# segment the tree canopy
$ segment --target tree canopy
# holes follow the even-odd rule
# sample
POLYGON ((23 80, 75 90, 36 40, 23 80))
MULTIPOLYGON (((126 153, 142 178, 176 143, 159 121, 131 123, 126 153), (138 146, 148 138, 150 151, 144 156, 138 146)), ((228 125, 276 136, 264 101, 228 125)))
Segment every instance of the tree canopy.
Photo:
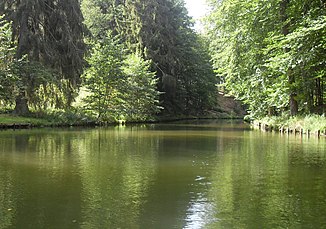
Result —
POLYGON ((137 121, 148 120, 159 112, 158 100, 159 93, 157 90, 157 80, 155 77, 155 73, 150 71, 150 62, 144 60, 137 54, 127 54, 122 44, 119 44, 118 40, 113 38, 110 32, 106 38, 91 45, 92 47, 91 54, 87 59, 89 66, 85 71, 84 76, 84 81, 83 85, 86 90, 86 95, 83 100, 86 110, 94 113, 99 121, 115 121, 119 120, 137 121))
POLYGON ((5 17, 8 21, 12 21, 12 32, 13 38, 16 42, 16 54, 17 59, 25 58, 26 65, 20 65, 20 69, 17 73, 20 83, 18 86, 19 93, 15 97, 16 106, 15 111, 19 114, 23 114, 28 112, 28 105, 34 104, 36 106, 46 102, 47 98, 60 107, 71 105, 73 98, 73 93, 80 83, 80 77, 83 68, 85 47, 83 39, 85 27, 82 23, 83 19, 78 0, 63 0, 41 1, 28 0, 20 1, 3 0, 0 4, 0 14, 5 14, 5 17), (46 98, 41 99, 39 94, 43 94, 46 98), (58 96, 59 91, 63 96, 58 96))
POLYGON ((0 49, 0 98, 1 102, 5 104, 5 103, 10 102, 13 98, 15 91, 14 83, 17 79, 14 73, 15 51, 15 45, 12 39, 11 24, 4 20, 4 16, 0 16, 0 44, 1 42, 0 49))
POLYGON ((208 36, 211 41, 210 47, 214 62, 214 68, 219 77, 221 82, 229 92, 249 105, 252 116, 263 116, 267 114, 279 114, 283 112, 288 112, 292 115, 299 113, 325 112, 325 75, 326 45, 325 40, 326 30, 326 5, 324 1, 315 0, 311 1, 303 0, 296 1, 286 0, 274 0, 270 1, 260 0, 252 0, 238 1, 225 0, 221 1, 209 1, 212 10, 206 22, 208 36))
MULTIPOLYGON (((29 0, 19 1, 5 0, 0 3, 0 13, 5 15, 5 20, 11 23, 11 43, 3 43, 2 47, 7 49, 8 44, 15 60, 15 81, 10 81, 15 89, 15 93, 3 95, 1 99, 3 103, 15 105, 15 113, 20 114, 27 114, 30 109, 39 111, 56 108, 69 108, 76 97, 86 91, 83 89, 93 90, 100 81, 119 91, 128 91, 129 97, 124 93, 124 101, 130 100, 135 102, 122 105, 121 101, 122 97, 116 97, 120 102, 110 101, 112 109, 118 110, 126 115, 136 112, 131 119, 143 119, 153 112, 159 104, 163 107, 160 111, 166 115, 197 114, 213 108, 215 105, 216 81, 207 50, 208 43, 192 29, 191 19, 188 15, 183 0, 138 0, 134 1, 122 0, 55 0, 37 1, 29 0), (121 75, 121 80, 117 81, 110 73, 118 70, 112 75, 121 75), (120 46, 116 51, 111 45, 120 46), (140 96, 137 101, 133 100, 135 96, 140 96), (106 37, 109 32, 111 38, 106 37), (142 109, 142 116, 138 111, 142 109), (83 71, 87 72, 81 77, 83 71)), ((94 102, 89 96, 88 105, 82 107, 92 107, 94 102)), ((6 73, 6 78, 11 75, 6 73)), ((105 101, 104 97, 100 99, 105 101)))
POLYGON ((145 59, 152 61, 151 69, 157 72, 158 84, 158 90, 163 92, 160 99, 164 108, 164 112, 168 114, 188 114, 195 113, 202 108, 212 107, 214 105, 215 87, 216 82, 210 62, 210 57, 207 53, 203 52, 205 45, 199 36, 191 28, 191 21, 184 6, 184 2, 175 0, 148 0, 126 1, 100 0, 95 1, 83 0, 82 5, 86 24, 91 31, 94 38, 101 39, 106 30, 112 31, 112 35, 118 37, 120 42, 124 44, 129 53, 137 53, 145 59), (201 93, 204 89, 205 93, 201 93))
POLYGON ((201 115, 211 110, 219 110, 216 100, 218 81, 221 89, 246 103, 253 117, 286 113, 293 115, 304 113, 325 113, 325 73, 326 25, 325 2, 318 0, 270 0, 218 1, 208 0, 211 10, 206 20, 206 31, 204 35, 195 32, 183 0, 48 0, 42 1, 26 0, 22 1, 2 0, 0 4, 0 34, 1 43, 0 52, 0 105, 14 108, 16 114, 27 114, 31 108, 34 111, 45 111, 51 109, 70 109, 72 105, 80 104, 77 108, 94 115, 101 121, 122 119, 141 120, 149 119, 154 115, 201 115), (72 103, 77 99, 80 103, 72 103))

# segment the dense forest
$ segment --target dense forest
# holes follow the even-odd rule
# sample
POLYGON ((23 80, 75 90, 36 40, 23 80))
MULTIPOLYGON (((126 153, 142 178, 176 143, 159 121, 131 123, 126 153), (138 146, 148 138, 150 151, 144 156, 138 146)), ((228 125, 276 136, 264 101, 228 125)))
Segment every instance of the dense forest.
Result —
POLYGON ((280 0, 208 1, 211 10, 205 21, 205 32, 200 34, 193 30, 193 19, 189 17, 183 0, 41 0, 1 0, 0 5, 0 96, 0 108, 10 110, 19 115, 24 115, 34 112, 42 113, 55 110, 84 112, 100 121, 130 120, 147 120, 158 115, 204 115, 206 111, 220 110, 216 97, 218 90, 231 95, 247 104, 251 117, 258 117, 267 115, 325 113, 326 75, 326 2, 322 0, 280 0))
POLYGON ((316 113, 325 114, 326 76, 326 0, 253 0, 233 1, 229 0, 217 1, 209 0, 212 10, 206 22, 208 36, 210 40, 211 51, 215 69, 218 77, 227 91, 248 104, 250 112, 253 117, 269 115, 279 115, 283 113, 291 115, 316 113))
POLYGON ((103 0, 61 0, 39 1, 30 0, 20 1, 4 0, 0 4, 1 22, 1 83, 0 94, 1 106, 13 107, 16 114, 25 114, 31 111, 45 111, 51 109, 61 109, 68 110, 76 107, 95 116, 102 121, 110 121, 119 119, 132 120, 144 120, 158 114, 173 115, 186 114, 198 114, 215 106, 216 80, 210 61, 207 42, 193 31, 191 19, 188 15, 183 1, 171 0, 151 1, 147 0, 129 1, 103 0))

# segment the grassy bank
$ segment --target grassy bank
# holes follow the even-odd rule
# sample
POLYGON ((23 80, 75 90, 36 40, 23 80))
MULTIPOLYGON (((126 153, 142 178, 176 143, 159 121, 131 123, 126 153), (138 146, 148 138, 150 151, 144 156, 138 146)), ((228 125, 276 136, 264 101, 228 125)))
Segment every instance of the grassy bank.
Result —
POLYGON ((15 127, 23 126, 44 126, 52 124, 47 120, 43 118, 24 117, 10 115, 8 114, 0 114, 0 126, 5 127, 17 126, 15 127))
POLYGON ((307 134, 326 135, 326 120, 325 116, 315 115, 310 115, 306 116, 297 116, 293 117, 285 116, 277 116, 267 117, 253 121, 253 125, 261 129, 266 130, 271 130, 283 132, 290 132, 294 133, 307 134))
POLYGON ((40 113, 32 113, 25 117, 13 115, 9 113, 4 114, 0 114, 0 128, 21 128, 53 126, 85 126, 90 124, 95 125, 95 120, 85 114, 79 112, 73 111, 56 111, 54 112, 38 114, 40 113))
MULTIPOLYGON (((9 112, 0 114, 0 129, 14 129, 36 127, 45 127, 68 126, 90 126, 103 125, 118 124, 120 121, 114 122, 105 122, 99 123, 95 118, 88 115, 79 111, 52 111, 54 112, 38 114, 40 113, 32 113, 27 117, 17 116, 13 115, 9 112)), ((135 121, 127 121, 123 123, 152 123, 167 122, 183 120, 206 119, 242 119, 243 117, 236 115, 232 113, 222 112, 208 112, 204 115, 186 115, 164 116, 160 116, 154 117, 150 120, 135 121)))

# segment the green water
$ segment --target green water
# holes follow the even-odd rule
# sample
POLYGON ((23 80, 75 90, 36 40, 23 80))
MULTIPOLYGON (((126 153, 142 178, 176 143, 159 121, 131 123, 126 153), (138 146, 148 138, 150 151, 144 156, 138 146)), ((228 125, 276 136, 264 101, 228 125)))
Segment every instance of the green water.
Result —
POLYGON ((136 228, 140 229, 202 228, 326 228, 326 139, 322 139, 283 135, 253 131, 245 124, 233 122, 203 121, 197 122, 112 127, 89 129, 38 129, 0 132, 0 228, 86 228, 136 228))

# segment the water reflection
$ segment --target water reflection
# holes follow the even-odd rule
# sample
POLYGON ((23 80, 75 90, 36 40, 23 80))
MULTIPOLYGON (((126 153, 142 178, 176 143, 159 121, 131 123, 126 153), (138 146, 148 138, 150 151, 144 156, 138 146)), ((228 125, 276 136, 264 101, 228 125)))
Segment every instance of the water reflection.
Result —
POLYGON ((214 217, 214 206, 212 202, 207 198, 207 190, 209 190, 212 183, 208 181, 206 177, 197 176, 194 183, 196 187, 197 192, 191 192, 191 197, 188 208, 186 214, 186 218, 185 220, 186 224, 184 228, 188 229, 193 229, 204 228, 213 223, 219 220, 214 217))
POLYGON ((50 228, 56 225, 73 228, 72 220, 79 217, 80 199, 80 195, 75 191, 75 187, 80 186, 80 180, 74 168, 67 166, 73 159, 69 154, 63 152, 70 146, 71 140, 71 134, 62 132, 59 134, 54 132, 48 133, 44 130, 31 133, 27 131, 20 131, 14 132, 10 131, 1 133, 0 144, 2 147, 0 151, 0 192, 7 193, 5 197, 1 202, 3 209, 11 214, 11 218, 6 217, 6 215, 1 214, 1 222, 6 222, 11 221, 10 224, 0 228, 50 228), (10 178, 3 176, 3 173, 10 174, 10 178), (10 186, 4 184, 10 182, 10 186), (10 204, 4 204, 7 200, 10 204))
POLYGON ((191 122, 157 125, 151 125, 86 129, 54 129, 11 131, 0 132, 0 228, 306 228, 326 228, 326 179, 326 148, 325 139, 304 138, 251 131, 240 123, 203 122, 191 122))
POLYGON ((326 227, 326 220, 322 215, 326 214, 325 201, 325 192, 326 184, 322 177, 326 176, 326 171, 324 166, 325 160, 325 141, 320 141, 316 144, 306 139, 299 139, 292 136, 287 137, 276 136, 268 133, 262 137, 261 133, 253 132, 249 134, 249 140, 239 140, 237 144, 227 148, 222 157, 216 163, 212 176, 214 180, 212 188, 209 192, 210 200, 215 203, 216 217, 222 220, 210 225, 214 228, 295 228, 314 225, 318 228, 326 227), (316 162, 316 158, 321 159, 316 162), (311 162, 315 163, 311 167, 311 162))
POLYGON ((13 196, 11 192, 12 188, 12 174, 10 171, 6 171, 6 168, 4 168, 0 170, 0 179, 1 177, 0 186, 0 228, 7 228, 12 225, 15 213, 15 208, 14 208, 16 200, 13 196))
POLYGON ((80 165, 83 184, 83 219, 82 228, 117 228, 122 226, 125 228, 138 228, 139 222, 142 206, 146 201, 147 192, 155 173, 155 167, 157 155, 157 140, 150 137, 143 137, 137 133, 137 129, 133 128, 127 129, 118 128, 113 130, 101 129, 91 132, 79 149, 82 156, 80 165))

